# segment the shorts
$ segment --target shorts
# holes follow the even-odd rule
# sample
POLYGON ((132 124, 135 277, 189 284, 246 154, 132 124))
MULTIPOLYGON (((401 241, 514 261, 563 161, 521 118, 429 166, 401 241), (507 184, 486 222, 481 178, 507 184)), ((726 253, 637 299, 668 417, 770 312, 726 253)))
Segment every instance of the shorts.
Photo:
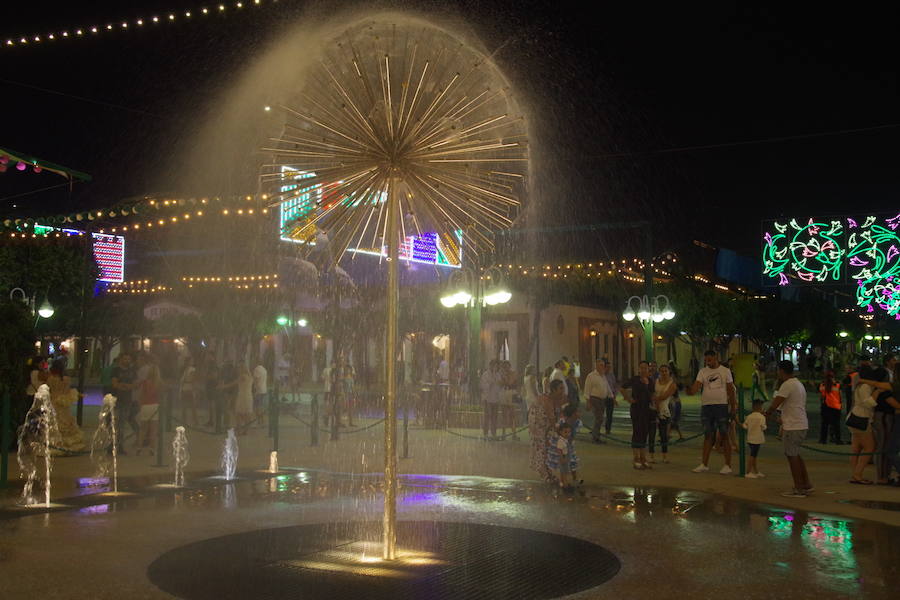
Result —
POLYGON ((795 457, 800 455, 800 447, 806 437, 807 430, 784 430, 782 436, 785 457, 795 457))
POLYGON ((570 465, 571 467, 568 455, 567 454, 565 457, 560 460, 558 467, 560 474, 568 474, 571 472, 570 465))
POLYGON ((148 404, 140 406, 140 410, 138 414, 138 421, 157 421, 159 418, 159 404, 148 404))
POLYGON ((759 444, 749 443, 750 452, 750 456, 754 458, 758 456, 758 454, 761 444, 759 444))
POLYGON ((701 422, 704 432, 707 436, 712 435, 718 432, 723 435, 727 435, 729 418, 729 408, 727 404, 713 404, 701 406, 701 422))

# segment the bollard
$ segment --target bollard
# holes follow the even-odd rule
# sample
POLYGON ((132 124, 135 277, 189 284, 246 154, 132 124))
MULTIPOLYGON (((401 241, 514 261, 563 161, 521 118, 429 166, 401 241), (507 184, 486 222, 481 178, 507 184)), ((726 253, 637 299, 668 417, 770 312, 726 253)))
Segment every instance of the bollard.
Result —
POLYGON ((161 395, 158 409, 157 434, 156 463, 151 466, 158 467, 164 467, 167 465, 163 462, 164 450, 165 426, 168 420, 168 412, 169 404, 167 394, 161 395))
POLYGON ((339 412, 337 407, 339 400, 335 392, 332 392, 330 402, 329 402, 331 409, 331 432, 330 441, 339 441, 338 427, 339 423, 339 412))
POLYGON ((332 395, 332 400, 329 404, 331 405, 331 441, 334 442, 338 441, 338 413, 335 406, 337 402, 337 398, 332 395))
POLYGON ((311 401, 311 420, 310 429, 311 439, 310 446, 317 446, 319 438, 319 414, 318 395, 313 393, 311 401))
POLYGON ((736 425, 738 434, 739 454, 739 475, 743 477, 746 473, 746 433, 742 425, 745 417, 744 400, 744 392, 743 385, 738 386, 738 410, 737 415, 738 421, 736 425))
POLYGON ((408 436, 409 430, 408 407, 404 404, 403 417, 403 430, 402 453, 401 458, 409 458, 409 449, 408 436))
POLYGON ((10 391, 6 390, 3 394, 2 401, 2 409, 0 409, 0 446, 0 480, 0 488, 5 488, 8 484, 8 471, 9 449, 11 443, 10 436, 12 428, 10 421, 11 421, 10 391))

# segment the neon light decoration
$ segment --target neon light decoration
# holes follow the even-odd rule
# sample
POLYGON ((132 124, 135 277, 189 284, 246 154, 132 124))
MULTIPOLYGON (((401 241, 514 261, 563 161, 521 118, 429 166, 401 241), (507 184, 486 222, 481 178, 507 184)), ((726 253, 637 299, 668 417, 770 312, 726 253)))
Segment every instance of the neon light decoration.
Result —
MULTIPOLYGON (((123 236, 97 233, 92 233, 92 244, 95 261, 101 271, 97 281, 112 283, 120 283, 124 281, 125 238, 123 236)), ((38 235, 47 235, 54 231, 59 231, 69 236, 76 236, 84 232, 72 229, 63 229, 40 225, 34 225, 34 233, 38 235)))
POLYGON ((772 229, 763 234, 763 276, 777 280, 779 286, 790 285, 792 279, 799 284, 855 284, 857 305, 873 313, 877 307, 900 320, 900 237, 897 230, 900 225, 900 214, 889 218, 870 216, 863 218, 845 217, 838 219, 809 218, 803 225, 795 218, 786 223, 772 222, 772 229))
POLYGON ((883 220, 886 226, 878 224, 875 217, 869 217, 850 236, 847 242, 849 261, 849 275, 856 283, 856 293, 857 305, 873 313, 876 306, 900 321, 900 251, 900 239, 896 231, 900 218, 900 214, 892 218, 883 220))
MULTIPOLYGON (((435 232, 426 232, 419 236, 407 236, 400 246, 399 251, 399 259, 409 262, 457 268, 461 266, 462 252, 461 254, 462 231, 456 231, 454 236, 440 236, 435 232)), ((376 249, 365 249, 347 248, 348 252, 378 256, 387 257, 387 250, 383 247, 380 251, 376 249)))
POLYGON ((304 228, 308 223, 308 216, 322 201, 322 191, 319 185, 298 194, 291 193, 299 188, 299 184, 290 182, 316 177, 315 173, 282 166, 281 171, 285 184, 280 187, 280 192, 288 196, 280 205, 280 218, 279 231, 281 240, 288 242, 314 245, 316 231, 314 227, 304 228))
POLYGON ((765 232, 763 255, 764 275, 778 278, 780 285, 788 285, 788 273, 806 282, 841 282, 843 277, 842 269, 845 250, 842 245, 844 230, 842 221, 833 220, 829 222, 810 218, 806 224, 800 225, 795 218, 787 224, 773 223, 774 232, 765 232))

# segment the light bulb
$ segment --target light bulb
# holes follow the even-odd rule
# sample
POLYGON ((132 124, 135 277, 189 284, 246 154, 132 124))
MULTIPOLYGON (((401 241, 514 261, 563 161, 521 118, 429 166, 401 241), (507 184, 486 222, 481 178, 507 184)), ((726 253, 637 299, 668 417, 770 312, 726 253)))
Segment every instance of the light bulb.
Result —
POLYGON ((670 309, 666 309, 662 314, 663 318, 667 320, 671 320, 675 317, 675 313, 674 311, 670 309))
POLYGON ((45 300, 38 310, 38 314, 43 318, 47 319, 53 316, 55 312, 54 308, 48 302, 45 298, 45 300))
POLYGON ((440 299, 441 304, 445 307, 450 308, 454 307, 456 304, 456 298, 454 294, 450 296, 445 296, 440 299))
POLYGON ((663 321, 664 319, 663 315, 659 313, 654 313, 653 312, 652 317, 653 322, 658 323, 663 321))
POLYGON ((649 320, 651 316, 649 312, 645 310, 642 310, 637 313, 638 318, 642 321, 647 321, 649 320))
POLYGON ((468 304, 471 300, 472 296, 468 292, 460 291, 455 294, 456 303, 459 304, 464 305, 468 304))
POLYGON ((635 316, 636 316, 634 312, 630 309, 626 309, 622 316, 626 321, 630 321, 634 320, 635 316))

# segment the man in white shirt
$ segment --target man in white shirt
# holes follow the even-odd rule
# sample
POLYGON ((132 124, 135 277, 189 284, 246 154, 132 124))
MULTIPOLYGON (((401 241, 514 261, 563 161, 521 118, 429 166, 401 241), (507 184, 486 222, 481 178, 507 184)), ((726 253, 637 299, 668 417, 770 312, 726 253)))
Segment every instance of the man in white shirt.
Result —
POLYGON ((800 447, 806 436, 808 425, 806 410, 807 393, 803 384, 793 375, 795 365, 790 361, 779 361, 777 374, 780 385, 769 408, 765 413, 767 417, 780 408, 782 421, 784 452, 789 464, 795 487, 792 491, 783 493, 782 496, 796 498, 806 498, 813 490, 805 465, 800 453, 800 447))
POLYGON ((593 442, 598 444, 603 442, 600 436, 601 431, 604 421, 604 417, 607 399, 611 397, 608 382, 605 375, 606 365, 602 359, 595 360, 595 369, 587 375, 584 385, 584 392, 589 410, 594 413, 594 425, 591 433, 593 442))
POLYGON ((708 471, 709 456, 719 434, 722 438, 725 464, 719 472, 724 475, 732 475, 731 462, 731 447, 728 432, 730 422, 735 418, 736 408, 735 389, 731 372, 728 368, 720 364, 716 352, 711 350, 704 353, 705 367, 700 369, 694 382, 687 391, 689 395, 696 394, 702 387, 701 404, 701 420, 705 435, 702 456, 702 463, 693 469, 693 472, 699 473, 708 471))

